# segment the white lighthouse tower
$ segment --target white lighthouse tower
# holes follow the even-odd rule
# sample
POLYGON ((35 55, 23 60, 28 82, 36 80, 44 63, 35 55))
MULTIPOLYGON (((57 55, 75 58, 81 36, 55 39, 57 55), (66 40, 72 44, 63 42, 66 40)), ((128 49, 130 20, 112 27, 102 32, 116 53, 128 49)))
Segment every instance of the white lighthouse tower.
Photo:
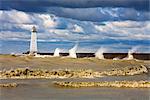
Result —
POLYGON ((28 54, 32 55, 36 55, 37 53, 37 31, 34 25, 32 28, 31 35, 30 48, 30 53, 28 54))

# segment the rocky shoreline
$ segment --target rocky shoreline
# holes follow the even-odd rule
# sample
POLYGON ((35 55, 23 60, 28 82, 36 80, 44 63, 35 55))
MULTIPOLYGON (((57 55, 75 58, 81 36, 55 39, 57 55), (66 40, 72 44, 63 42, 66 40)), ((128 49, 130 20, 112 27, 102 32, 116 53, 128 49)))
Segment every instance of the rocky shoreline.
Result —
POLYGON ((16 83, 2 83, 1 82, 0 87, 6 87, 10 88, 13 87, 17 87, 19 85, 16 83))
POLYGON ((53 71, 48 70, 36 69, 20 68, 12 70, 5 71, 1 71, 0 74, 0 79, 9 79, 13 78, 12 79, 16 78, 19 79, 36 78, 51 78, 49 79, 58 78, 94 78, 106 76, 122 76, 135 75, 144 73, 148 73, 148 72, 147 68, 143 65, 139 66, 131 67, 127 67, 119 69, 113 69, 105 71, 98 72, 100 71, 87 70, 81 69, 83 70, 75 70, 73 71, 68 69, 64 70, 51 70, 53 71))
MULTIPOLYGON (((54 85, 58 87, 72 88, 76 88, 89 87, 109 87, 124 88, 150 88, 150 81, 115 81, 107 82, 109 81, 97 82, 63 82, 65 81, 61 82, 55 82, 57 81, 53 82, 54 85)), ((16 87, 19 85, 16 83, 0 83, 0 88, 11 88, 16 87)))
POLYGON ((150 81, 118 81, 108 82, 104 81, 106 82, 54 82, 54 85, 62 87, 74 88, 89 87, 110 87, 125 88, 150 88, 150 81))

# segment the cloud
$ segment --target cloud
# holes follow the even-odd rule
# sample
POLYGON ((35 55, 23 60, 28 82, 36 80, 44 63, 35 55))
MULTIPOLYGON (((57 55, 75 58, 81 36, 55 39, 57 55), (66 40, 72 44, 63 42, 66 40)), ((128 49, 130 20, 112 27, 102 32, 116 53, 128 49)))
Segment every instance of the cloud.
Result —
POLYGON ((119 21, 115 21, 117 22, 111 22, 110 24, 113 26, 123 28, 140 28, 144 27, 148 25, 148 22, 143 22, 129 21, 121 21, 123 22, 119 21))
MULTIPOLYGON (((33 25, 37 27, 38 33, 38 39, 41 40, 48 41, 52 40, 63 41, 98 41, 107 40, 106 42, 110 43, 111 45, 114 40, 120 41, 123 41, 125 44, 127 40, 128 41, 127 43, 132 40, 144 40, 148 41, 150 37, 149 32, 150 34, 150 26, 149 21, 133 21, 129 20, 125 21, 111 21, 99 22, 83 21, 65 18, 56 16, 51 14, 47 14, 27 13, 19 11, 13 10, 9 11, 0 11, 0 23, 3 23, 0 28, 1 39, 6 39, 4 40, 17 38, 20 39, 24 39, 29 40, 30 38, 30 31, 33 25), (25 21, 21 21, 15 20, 12 23, 12 19, 9 14, 13 14, 12 18, 13 17, 18 16, 18 13, 23 13, 24 16, 27 16, 27 19, 21 19, 25 21), (8 19, 3 19, 6 18, 8 19)), ((104 9, 102 13, 106 13, 104 9)), ((112 11, 108 12, 111 13, 112 11)), ((137 43, 140 44, 140 42, 137 43)), ((115 16, 117 15, 112 15, 115 16)), ((141 42, 144 43, 146 42, 141 42)))
MULTIPOLYGON (((54 14, 60 17, 62 17, 74 19, 84 21, 92 21, 96 22, 107 21, 111 21, 128 20, 141 21, 150 20, 149 7, 149 0, 91 0, 60 0, 41 0, 43 1, 31 0, 32 1, 26 0, 17 1, 7 0, 2 0, 1 3, 0 9, 3 10, 10 10, 14 9, 19 11, 23 11, 22 15, 25 17, 23 14, 25 12, 35 13, 40 14, 54 14)), ((47 26, 47 24, 49 23, 45 22, 45 26, 47 26)))
POLYGON ((8 11, 0 11, 0 22, 3 23, 1 29, 12 29, 21 28, 23 30, 29 30, 27 31, 32 30, 30 29, 34 26, 36 26, 37 29, 38 27, 38 29, 42 27, 45 28, 52 28, 56 27, 58 22, 56 17, 54 15, 46 14, 30 14, 20 11, 15 10, 12 10, 8 11))
POLYGON ((14 26, 19 29, 28 30, 28 31, 32 29, 33 25, 34 26, 37 28, 39 27, 35 24, 15 24, 14 26))
POLYGON ((150 26, 149 21, 142 22, 130 21, 126 21, 120 22, 116 21, 114 22, 106 22, 105 25, 95 25, 95 29, 99 32, 100 32, 111 38, 127 39, 149 39, 150 37, 150 26))
POLYGON ((129 8, 133 8, 137 10, 144 10, 148 11, 149 9, 149 0, 41 0, 43 1, 35 0, 20 0, 22 1, 14 0, 16 1, 12 0, 1 0, 1 4, 0 9, 4 10, 4 9, 6 10, 13 9, 29 12, 45 12, 47 8, 52 7, 56 7, 73 8, 85 8, 102 7, 120 7, 129 8))
POLYGON ((55 16, 54 16, 47 14, 36 14, 35 16, 39 17, 42 21, 41 22, 45 28, 56 27, 57 25, 56 19, 55 16))
POLYGON ((84 29, 80 26, 76 24, 74 24, 72 30, 73 32, 82 33, 84 32, 84 29))
POLYGON ((23 30, 30 30, 34 24, 34 19, 33 21, 34 17, 33 16, 24 12, 13 10, 9 11, 0 11, 0 23, 2 23, 0 29, 3 30, 7 30, 11 31, 9 30, 14 30, 19 28, 23 30))
POLYGON ((126 20, 141 21, 150 20, 150 19, 149 15, 150 16, 149 12, 139 11, 136 10, 132 8, 100 8, 102 7, 92 8, 63 8, 59 7, 59 8, 55 7, 52 7, 48 9, 47 8, 47 12, 54 14, 61 17, 76 19, 78 20, 85 21, 101 22, 106 21, 121 21, 126 20))
POLYGON ((32 23, 32 20, 31 19, 33 18, 24 12, 14 10, 8 11, 2 11, 1 9, 0 14, 0 21, 4 22, 2 21, 6 22, 15 23, 21 24, 22 23, 32 23))
POLYGON ((17 40, 20 39, 20 40, 24 39, 28 39, 30 36, 31 35, 24 33, 26 32, 19 32, 5 31, 0 31, 0 39, 3 40, 15 40, 13 39, 17 40))

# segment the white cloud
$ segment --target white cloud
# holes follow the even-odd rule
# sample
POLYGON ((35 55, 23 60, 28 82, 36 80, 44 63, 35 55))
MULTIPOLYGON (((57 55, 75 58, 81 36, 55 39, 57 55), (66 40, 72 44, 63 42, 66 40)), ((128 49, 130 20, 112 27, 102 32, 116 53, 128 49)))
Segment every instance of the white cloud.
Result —
POLYGON ((31 14, 19 11, 13 10, 9 11, 0 11, 0 23, 3 23, 1 29, 8 29, 19 28, 25 30, 32 30, 30 29, 34 26, 39 29, 40 27, 40 29, 47 28, 52 28, 56 27, 58 22, 56 17, 54 15, 46 14, 31 14))
POLYGON ((14 26, 16 26, 16 27, 26 30, 30 31, 34 25, 38 30, 39 28, 37 25, 33 24, 18 24, 14 26))
POLYGON ((3 39, 5 40, 6 39, 26 39, 30 37, 30 35, 25 33, 26 32, 19 32, 5 31, 1 31, 0 34, 0 39, 4 40, 3 39))
POLYGON ((14 23, 20 23, 18 24, 25 23, 32 23, 32 16, 29 15, 23 12, 14 10, 10 10, 12 11, 1 11, 0 14, 0 21, 2 21, 14 23))
POLYGON ((76 24, 73 26, 73 32, 77 32, 79 33, 82 32, 80 33, 84 32, 83 28, 80 26, 76 24))
POLYGON ((52 16, 48 14, 35 14, 35 16, 38 16, 42 21, 43 26, 46 28, 53 27, 57 26, 57 24, 55 16, 52 16))
POLYGON ((116 37, 119 39, 148 39, 150 38, 150 34, 149 21, 136 22, 134 21, 117 21, 113 22, 108 22, 104 23, 107 25, 95 25, 95 29, 99 32, 102 32, 103 34, 107 34, 107 36, 109 36, 113 38, 117 38, 116 37))
POLYGON ((66 37, 64 36, 69 36, 69 32, 70 33, 68 30, 64 30, 54 29, 53 30, 49 30, 49 32, 50 32, 57 35, 57 36, 61 36, 66 37))
POLYGON ((130 21, 116 21, 109 23, 111 26, 123 28, 138 28, 145 27, 148 23, 149 22, 144 22, 130 21))

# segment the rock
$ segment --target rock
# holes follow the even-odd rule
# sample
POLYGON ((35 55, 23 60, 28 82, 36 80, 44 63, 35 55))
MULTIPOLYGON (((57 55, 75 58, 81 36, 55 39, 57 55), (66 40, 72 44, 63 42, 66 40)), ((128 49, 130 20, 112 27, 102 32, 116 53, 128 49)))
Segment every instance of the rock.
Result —
POLYGON ((0 87, 17 87, 19 85, 16 83, 2 83, 4 84, 0 84, 0 87))
POLYGON ((54 82, 54 85, 64 87, 71 87, 75 88, 86 87, 119 87, 134 88, 150 88, 150 81, 118 81, 108 82, 104 81, 106 82, 54 82))
POLYGON ((145 73, 148 73, 148 71, 146 67, 142 65, 141 66, 131 67, 127 67, 119 69, 114 69, 100 72, 96 71, 88 70, 77 70, 73 71, 69 70, 57 70, 53 71, 38 69, 19 68, 18 69, 5 71, 0 72, 0 78, 93 78, 105 76, 118 76, 133 75, 145 73))

